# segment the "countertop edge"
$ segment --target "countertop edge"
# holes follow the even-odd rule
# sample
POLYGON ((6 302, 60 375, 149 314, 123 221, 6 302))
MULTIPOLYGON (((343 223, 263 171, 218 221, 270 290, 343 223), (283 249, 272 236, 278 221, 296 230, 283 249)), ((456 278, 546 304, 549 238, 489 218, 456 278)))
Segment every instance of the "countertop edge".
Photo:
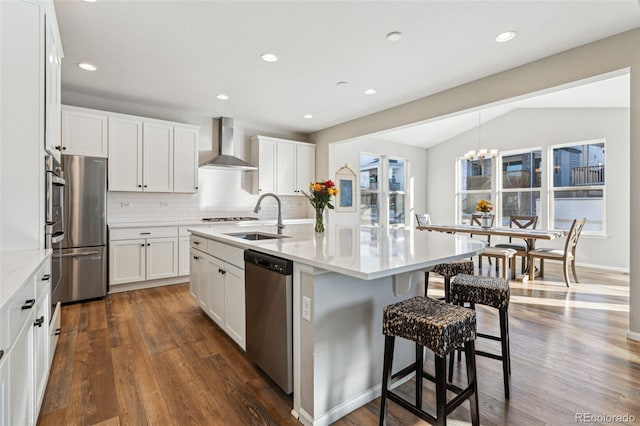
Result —
POLYGON ((47 260, 51 258, 52 253, 52 249, 34 249, 28 250, 4 251, 0 252, 0 263, 1 267, 0 278, 0 309, 2 309, 7 302, 11 300, 17 291, 31 275, 35 273, 47 260))

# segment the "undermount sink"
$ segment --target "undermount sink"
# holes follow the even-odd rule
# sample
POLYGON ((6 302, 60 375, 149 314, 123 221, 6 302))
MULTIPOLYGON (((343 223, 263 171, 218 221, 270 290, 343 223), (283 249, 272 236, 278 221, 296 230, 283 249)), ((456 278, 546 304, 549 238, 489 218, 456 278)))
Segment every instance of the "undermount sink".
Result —
POLYGON ((223 234, 230 236, 247 240, 264 240, 275 239, 288 238, 288 236, 282 235, 270 234, 258 232, 244 232, 240 233, 229 233, 223 234))

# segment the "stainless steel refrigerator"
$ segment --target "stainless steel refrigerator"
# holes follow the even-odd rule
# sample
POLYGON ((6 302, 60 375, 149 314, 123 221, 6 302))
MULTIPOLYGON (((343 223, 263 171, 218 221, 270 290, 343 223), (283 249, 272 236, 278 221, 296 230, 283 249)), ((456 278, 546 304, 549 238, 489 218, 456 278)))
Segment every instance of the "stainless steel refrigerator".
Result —
POLYGON ((62 280, 61 299, 63 303, 97 298, 105 296, 107 291, 107 261, 106 240, 107 236, 106 213, 107 158, 63 155, 62 160, 63 175, 66 181, 64 228, 65 232, 62 244, 62 280))

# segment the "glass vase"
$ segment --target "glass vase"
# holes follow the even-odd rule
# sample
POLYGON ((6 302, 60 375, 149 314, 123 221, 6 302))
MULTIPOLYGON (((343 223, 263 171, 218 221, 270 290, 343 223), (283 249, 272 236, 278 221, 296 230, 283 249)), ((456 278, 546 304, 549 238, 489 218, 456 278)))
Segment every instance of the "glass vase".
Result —
POLYGON ((315 222, 314 229, 316 233, 324 233, 325 229, 324 221, 323 220, 324 208, 316 208, 315 211, 315 222))
POLYGON ((481 222, 481 227, 486 229, 491 228, 492 218, 492 216, 490 212, 480 212, 482 213, 481 222))

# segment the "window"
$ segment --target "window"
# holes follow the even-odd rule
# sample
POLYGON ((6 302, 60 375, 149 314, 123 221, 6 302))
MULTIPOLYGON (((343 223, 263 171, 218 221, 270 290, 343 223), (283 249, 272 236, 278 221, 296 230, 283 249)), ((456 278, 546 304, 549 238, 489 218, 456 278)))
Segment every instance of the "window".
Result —
POLYGON ((551 227, 555 229, 569 229, 574 218, 587 217, 585 231, 605 232, 604 223, 605 163, 605 140, 597 140, 552 147, 550 152, 552 165, 550 194, 551 210, 551 227))
POLYGON ((359 178, 360 194, 360 224, 372 226, 404 226, 406 218, 406 159, 392 158, 380 155, 362 153, 360 159, 360 174, 359 178), (386 218, 382 224, 381 218, 386 218))
POLYGON ((542 160, 541 149, 523 152, 506 152, 501 154, 501 161, 502 173, 499 188, 500 196, 501 222, 502 226, 509 226, 511 215, 522 216, 540 216, 541 210, 540 202, 541 192, 541 164, 542 160))
POLYGON ((461 159, 459 163, 460 171, 459 191, 457 199, 459 204, 458 209, 462 223, 469 223, 471 215, 476 213, 476 204, 481 199, 492 201, 492 158, 486 158, 481 160, 469 160, 461 159))

